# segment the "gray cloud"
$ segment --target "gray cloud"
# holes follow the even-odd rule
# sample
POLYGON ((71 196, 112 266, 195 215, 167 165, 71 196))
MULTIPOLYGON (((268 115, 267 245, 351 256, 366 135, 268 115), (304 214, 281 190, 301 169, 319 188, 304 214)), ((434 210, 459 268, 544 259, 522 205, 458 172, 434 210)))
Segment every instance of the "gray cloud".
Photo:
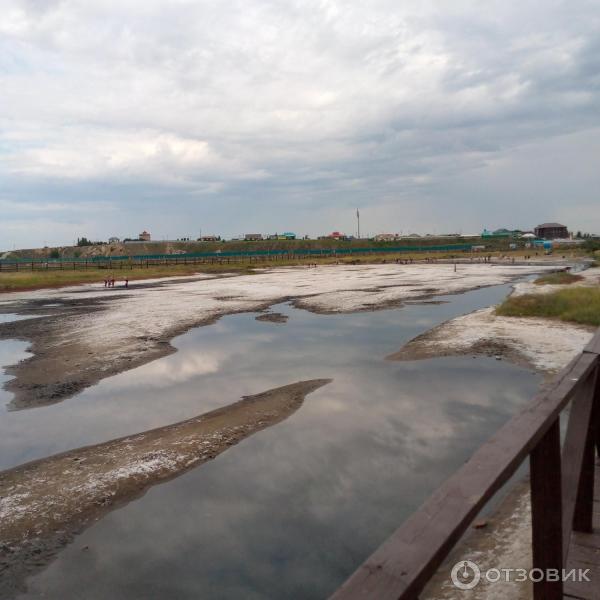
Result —
POLYGON ((0 246, 68 242, 78 235, 97 237, 132 234, 145 226, 158 236, 197 235, 200 228, 230 235, 248 230, 271 231, 289 229, 315 234, 334 229, 353 230, 353 208, 360 205, 368 231, 470 231, 504 225, 530 227, 543 220, 562 220, 575 229, 600 230, 597 202, 600 116, 600 12, 594 2, 478 2, 462 0, 443 6, 425 2, 337 2, 328 0, 279 3, 266 0, 140 2, 8 1, 0 27, 0 205, 11 207, 0 223, 0 246))

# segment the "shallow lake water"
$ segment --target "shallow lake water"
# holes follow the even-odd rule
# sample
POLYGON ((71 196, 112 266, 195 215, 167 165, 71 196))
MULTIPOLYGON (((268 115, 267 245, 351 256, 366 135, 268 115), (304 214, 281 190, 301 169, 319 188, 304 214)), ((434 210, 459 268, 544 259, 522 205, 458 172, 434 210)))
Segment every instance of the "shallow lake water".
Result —
MULTIPOLYGON (((534 394, 540 378, 530 371, 490 358, 461 357, 409 362, 391 362, 383 359, 412 337, 449 318, 499 301, 510 289, 506 285, 440 298, 448 302, 345 315, 315 315, 283 304, 272 309, 290 316, 286 324, 255 321, 255 314, 230 315, 212 325, 190 331, 173 341, 179 352, 139 368, 105 380, 76 397, 52 406, 15 412, 0 411, 0 469, 52 453, 175 422, 233 402, 243 396, 304 379, 331 377, 333 382, 308 396, 300 410, 282 423, 246 439, 212 461, 169 482, 152 488, 145 496, 110 514, 83 533, 46 568, 28 580, 28 591, 19 598, 148 599, 323 598, 330 594, 432 491, 534 394)), ((2 350, 5 342, 0 342, 0 364, 8 364, 2 350)))

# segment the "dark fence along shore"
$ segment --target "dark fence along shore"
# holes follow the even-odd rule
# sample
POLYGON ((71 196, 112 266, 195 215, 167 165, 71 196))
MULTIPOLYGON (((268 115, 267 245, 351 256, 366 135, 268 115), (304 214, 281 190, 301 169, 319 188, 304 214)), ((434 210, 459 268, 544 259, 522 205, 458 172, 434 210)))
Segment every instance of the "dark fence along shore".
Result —
POLYGON ((452 244, 454 245, 347 248, 332 249, 328 248, 317 249, 270 250, 208 252, 204 253, 158 254, 122 256, 101 256, 82 258, 71 257, 67 258, 38 258, 0 259, 0 271, 67 269, 106 268, 111 269, 140 268, 161 265, 185 265, 245 262, 271 262, 310 258, 318 259, 323 258, 372 255, 381 254, 432 252, 444 253, 453 252, 461 253, 471 251, 472 244, 452 244))

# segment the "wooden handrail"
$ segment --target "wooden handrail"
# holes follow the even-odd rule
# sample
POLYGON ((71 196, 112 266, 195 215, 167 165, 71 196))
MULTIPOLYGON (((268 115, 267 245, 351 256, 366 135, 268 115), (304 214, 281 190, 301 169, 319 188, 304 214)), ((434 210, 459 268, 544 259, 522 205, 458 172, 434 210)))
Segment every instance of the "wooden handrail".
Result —
MULTIPOLYGON (((373 599, 382 600, 404 600, 416 598, 483 507, 531 454, 532 461, 532 486, 554 485, 554 495, 545 494, 541 488, 532 489, 533 537, 535 566, 561 568, 564 563, 573 521, 591 515, 590 474, 590 446, 592 450, 591 458, 592 496, 593 492, 593 477, 594 443, 599 441, 597 428, 591 417, 593 397, 598 397, 599 382, 596 376, 599 367, 600 335, 599 329, 591 342, 547 387, 535 396, 530 404, 508 422, 488 441, 479 448, 468 461, 436 490, 428 500, 381 546, 368 558, 332 596, 333 600, 373 599), (574 401, 562 459, 560 453, 559 416, 573 397, 574 401), (554 540, 554 549, 542 548, 550 538, 554 540), (565 476, 561 479, 561 462, 565 476)), ((543 582, 534 586, 536 598, 550 599, 562 593, 562 584, 544 587, 543 582)))

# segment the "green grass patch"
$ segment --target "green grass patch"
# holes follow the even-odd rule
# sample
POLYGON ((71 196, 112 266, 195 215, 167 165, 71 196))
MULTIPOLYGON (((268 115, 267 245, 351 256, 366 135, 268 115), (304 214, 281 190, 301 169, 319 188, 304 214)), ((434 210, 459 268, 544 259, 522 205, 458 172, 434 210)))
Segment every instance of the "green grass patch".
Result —
POLYGON ((531 294, 507 298, 496 310, 496 314, 503 316, 526 317, 543 317, 587 325, 600 326, 600 288, 580 287, 576 287, 545 294, 531 294))
POLYGON ((19 291, 87 283, 102 283, 105 277, 113 276, 120 285, 126 277, 131 281, 160 277, 179 277, 201 272, 239 272, 243 273, 250 272, 248 265, 244 264, 238 264, 226 265, 217 264, 213 265, 179 265, 151 266, 147 268, 132 268, 98 269, 92 268, 83 270, 63 270, 4 272, 0 273, 0 292, 19 291))
POLYGON ((534 283, 542 285, 543 284, 561 285, 574 283, 583 279, 582 276, 573 274, 569 272, 563 271, 561 272, 557 272, 544 275, 536 279, 534 283))

